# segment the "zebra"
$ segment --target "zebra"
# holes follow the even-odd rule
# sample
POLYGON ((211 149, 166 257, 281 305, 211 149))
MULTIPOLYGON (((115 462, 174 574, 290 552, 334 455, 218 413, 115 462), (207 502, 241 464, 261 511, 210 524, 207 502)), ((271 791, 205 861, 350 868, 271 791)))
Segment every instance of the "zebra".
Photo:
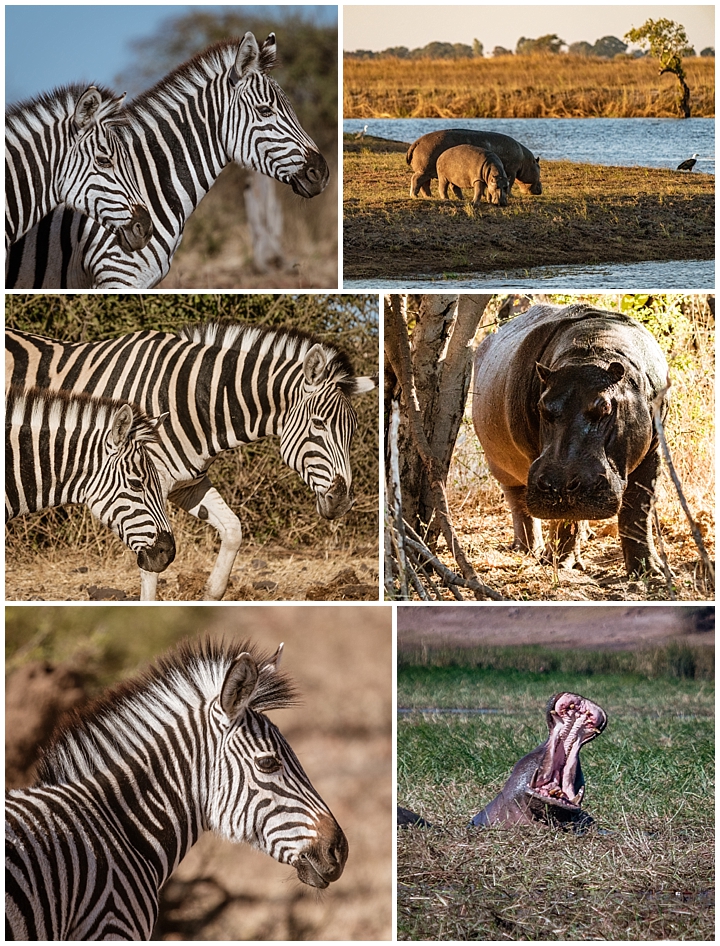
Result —
POLYGON ((6 111, 6 150, 5 173, 6 210, 6 262, 8 248, 58 205, 64 204, 90 216, 105 227, 128 253, 146 247, 152 233, 151 219, 140 193, 135 169, 129 154, 122 109, 124 96, 118 97, 102 87, 74 85, 16 104, 6 111))
POLYGON ((297 692, 288 677, 278 670, 283 644, 272 657, 247 642, 205 640, 185 643, 158 661, 144 676, 117 687, 83 710, 59 733, 43 756, 35 786, 6 793, 6 918, 10 939, 58 940, 149 939, 158 914, 159 892, 174 869, 206 829, 235 842, 247 842, 278 861, 294 868, 300 882, 322 890, 341 877, 349 851, 346 837, 285 739, 264 712, 294 704, 297 692))
POLYGON ((180 244, 185 223, 226 165, 233 162, 290 185, 295 193, 308 199, 322 192, 330 179, 327 163, 300 124, 283 89, 267 73, 277 61, 276 34, 271 33, 260 48, 253 33, 247 32, 241 42, 220 42, 181 66, 126 107, 132 140, 131 152, 146 203, 152 208, 155 230, 149 245, 140 253, 129 254, 106 229, 85 217, 60 207, 12 249, 6 282, 7 288, 51 288, 106 289, 153 288, 167 275, 173 257, 180 244))
POLYGON ((6 522, 18 516, 69 503, 83 503, 134 552, 143 574, 163 571, 174 560, 175 544, 165 510, 165 503, 157 471, 147 447, 157 439, 156 427, 164 418, 149 418, 133 404, 71 393, 11 387, 6 396, 5 447, 5 506, 6 522))
MULTIPOLYGON (((158 429, 158 443, 149 445, 157 466, 165 496, 185 510, 216 528, 222 544, 203 593, 206 600, 222 599, 242 538, 241 524, 209 480, 207 469, 220 452, 272 435, 279 435, 281 456, 315 493, 317 513, 329 520, 346 514, 354 503, 349 448, 358 421, 350 399, 376 387, 377 377, 356 377, 346 353, 305 333, 290 329, 269 329, 240 323, 208 324, 184 327, 178 334, 146 330, 104 341, 87 343, 65 343, 15 330, 6 332, 6 378, 10 384, 85 391, 94 395, 127 399, 150 413, 169 412, 169 419, 158 429)), ((154 600, 158 575, 142 573, 142 600, 154 600)))

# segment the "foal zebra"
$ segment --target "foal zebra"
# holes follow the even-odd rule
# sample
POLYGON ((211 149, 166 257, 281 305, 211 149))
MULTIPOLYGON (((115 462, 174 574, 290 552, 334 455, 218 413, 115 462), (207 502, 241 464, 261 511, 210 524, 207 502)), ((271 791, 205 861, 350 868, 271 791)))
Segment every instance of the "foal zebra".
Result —
MULTIPOLYGON (((354 503, 349 451, 357 420, 350 398, 375 388, 376 378, 356 377, 345 353, 298 331, 233 324, 206 324, 174 334, 146 330, 104 342, 64 343, 14 330, 6 332, 6 379, 13 385, 72 390, 133 401, 149 413, 169 412, 169 417, 158 430, 159 443, 152 448, 165 496, 219 531, 222 540, 218 556, 205 588, 204 598, 217 601, 223 597, 243 534, 238 519, 212 485, 206 471, 220 452, 272 435, 279 435, 282 458, 314 490, 318 514, 330 520, 346 514, 354 503)), ((142 574, 142 600, 154 600, 158 576, 142 574)))
POLYGON ((6 113, 5 193, 6 247, 20 238, 56 206, 63 204, 92 217, 114 234, 120 246, 130 253, 145 247, 152 233, 152 224, 139 190, 136 174, 123 134, 122 105, 123 97, 117 98, 107 90, 94 87, 70 86, 13 106, 6 113))
POLYGON ((157 441, 156 426, 161 419, 149 419, 137 408, 127 403, 59 392, 11 388, 6 397, 5 446, 5 488, 6 522, 18 516, 69 503, 83 503, 136 554, 139 567, 148 572, 162 572, 174 559, 175 545, 165 511, 165 500, 156 468, 148 452, 148 445, 157 441))
POLYGON ((187 62, 127 106, 131 137, 131 153, 147 206, 152 208, 155 232, 144 252, 130 254, 100 225, 60 207, 12 250, 6 281, 7 288, 152 288, 166 276, 181 240, 185 223, 226 165, 234 162, 290 185, 295 193, 310 199, 324 190, 330 174, 324 158, 301 126, 282 88, 266 73, 276 62, 275 34, 270 34, 261 47, 249 31, 240 43, 221 42, 187 62))
POLYGON ((295 689, 278 668, 282 645, 271 658, 246 643, 206 642, 187 643, 161 660, 145 676, 117 688, 80 713, 57 737, 42 759, 35 787, 6 793, 6 917, 11 939, 59 940, 149 939, 158 914, 159 890, 204 830, 212 830, 234 842, 246 842, 294 869, 300 882, 323 889, 341 876, 349 852, 346 837, 310 781, 288 743, 263 712, 293 704, 295 689))

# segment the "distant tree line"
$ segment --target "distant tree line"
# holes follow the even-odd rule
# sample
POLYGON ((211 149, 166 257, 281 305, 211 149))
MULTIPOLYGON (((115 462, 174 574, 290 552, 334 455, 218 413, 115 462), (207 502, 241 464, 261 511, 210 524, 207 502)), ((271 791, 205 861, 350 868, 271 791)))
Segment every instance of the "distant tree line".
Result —
MULTIPOLYGON (((649 54, 643 50, 636 50, 627 54, 628 44, 614 36, 606 36, 599 39, 593 44, 584 41, 568 44, 555 34, 548 34, 535 39, 520 37, 514 51, 501 46, 495 46, 489 55, 495 58, 502 56, 538 54, 559 54, 565 51, 570 55, 608 59, 629 55, 633 58, 640 58, 649 54)), ((462 59, 483 58, 485 54, 483 45, 478 39, 474 39, 472 45, 457 43, 431 42, 422 47, 411 49, 405 46, 391 47, 381 51, 359 50, 345 53, 345 57, 355 59, 383 59, 387 58, 410 59, 462 59)), ((703 57, 715 57, 714 47, 707 47, 698 54, 703 57)), ((695 56, 695 51, 691 47, 684 51, 684 56, 695 56)))

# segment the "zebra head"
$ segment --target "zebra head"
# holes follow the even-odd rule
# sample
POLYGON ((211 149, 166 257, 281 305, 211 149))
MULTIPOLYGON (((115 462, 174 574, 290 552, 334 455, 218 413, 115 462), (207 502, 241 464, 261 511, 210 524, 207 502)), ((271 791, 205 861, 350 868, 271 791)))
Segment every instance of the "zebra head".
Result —
POLYGON ((125 95, 116 97, 91 85, 78 99, 71 118, 71 145, 53 178, 56 204, 62 203, 91 217, 116 234, 120 245, 127 253, 143 249, 152 237, 153 229, 151 218, 143 203, 134 167, 129 155, 122 112, 125 95))
POLYGON ((219 694, 210 704, 211 745, 215 748, 208 777, 207 826, 234 842, 245 841, 282 863, 292 865, 302 883, 318 888, 325 888, 341 876, 348 854, 348 845, 344 833, 311 783, 294 753, 275 725, 262 712, 291 705, 295 702, 295 691, 285 676, 277 672, 283 644, 270 659, 245 650, 230 659, 219 694))
POLYGON ((85 501, 92 513, 116 534, 137 556, 137 565, 145 571, 162 572, 175 558, 175 543, 165 509, 165 497, 156 467, 147 449, 147 444, 157 441, 156 427, 167 417, 149 418, 128 403, 111 407, 113 411, 105 438, 103 463, 87 483, 85 501))
POLYGON ((340 353, 316 342, 305 354, 302 363, 302 375, 294 404, 290 408, 281 430, 280 449, 284 461, 299 474, 316 495, 317 511, 323 518, 334 519, 345 515, 354 503, 350 457, 350 446, 357 424, 357 417, 350 398, 376 388, 376 379, 367 377, 353 377, 340 353))
POLYGON ((275 65, 277 54, 275 34, 271 33, 260 48, 252 32, 247 32, 239 46, 233 63, 224 77, 231 106, 224 115, 227 149, 229 159, 291 186, 296 194, 308 198, 321 194, 328 182, 329 170, 326 161, 300 124, 290 102, 282 89, 266 72, 275 65))

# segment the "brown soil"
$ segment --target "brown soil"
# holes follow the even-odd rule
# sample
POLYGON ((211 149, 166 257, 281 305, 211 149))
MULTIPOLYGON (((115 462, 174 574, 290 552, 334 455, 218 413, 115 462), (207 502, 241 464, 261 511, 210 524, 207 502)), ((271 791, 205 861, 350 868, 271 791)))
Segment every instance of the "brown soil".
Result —
POLYGON ((646 607, 570 606, 499 606, 468 608, 463 606, 435 608, 402 606, 398 608, 397 627, 399 652, 424 646, 451 647, 544 645, 555 648, 628 650, 680 640, 688 644, 715 645, 714 622, 705 622, 708 609, 671 606, 646 607))
MULTIPOLYGON (((586 601, 668 601, 670 597, 666 584, 661 579, 629 580, 626 576, 614 520, 606 520, 593 525, 595 535, 583 547, 584 570, 558 568, 556 575, 551 565, 541 564, 530 556, 510 549, 513 537, 510 512, 502 505, 469 512, 455 513, 454 522, 460 542, 479 577, 493 589, 511 600, 586 601)), ((703 580, 696 549, 685 523, 667 523, 661 515, 665 551, 674 577, 674 592, 678 601, 714 600, 711 585, 703 580)), ((457 568, 446 549, 439 557, 450 567, 457 568)), ((714 553, 711 534, 706 534, 705 539, 711 559, 714 553)), ((454 600, 448 591, 446 600, 454 600)))
MULTIPOLYGON (((248 544, 242 547, 235 564, 224 601, 354 600, 359 601, 378 601, 378 559, 370 546, 364 546, 352 551, 315 552, 311 550, 292 553, 273 547, 255 547, 248 544)), ((86 552, 39 550, 21 559, 9 557, 6 563, 6 600, 33 601, 137 600, 139 595, 139 575, 134 555, 118 544, 117 554, 103 557, 86 552)), ((178 557, 160 577, 158 585, 158 600, 171 601, 198 600, 215 559, 214 551, 185 545, 178 539, 178 557)))
MULTIPOLYGON (((635 167, 609 167, 565 162, 542 162, 543 195, 523 196, 514 188, 507 208, 484 205, 475 213, 467 201, 409 198, 410 172, 404 157, 405 143, 366 139, 361 142, 350 141, 345 145, 344 172, 344 278, 395 278, 436 275, 452 278, 452 274, 525 269, 540 266, 704 259, 714 257, 714 176, 635 167)), ((437 182, 433 182, 433 194, 437 196, 437 182)))

